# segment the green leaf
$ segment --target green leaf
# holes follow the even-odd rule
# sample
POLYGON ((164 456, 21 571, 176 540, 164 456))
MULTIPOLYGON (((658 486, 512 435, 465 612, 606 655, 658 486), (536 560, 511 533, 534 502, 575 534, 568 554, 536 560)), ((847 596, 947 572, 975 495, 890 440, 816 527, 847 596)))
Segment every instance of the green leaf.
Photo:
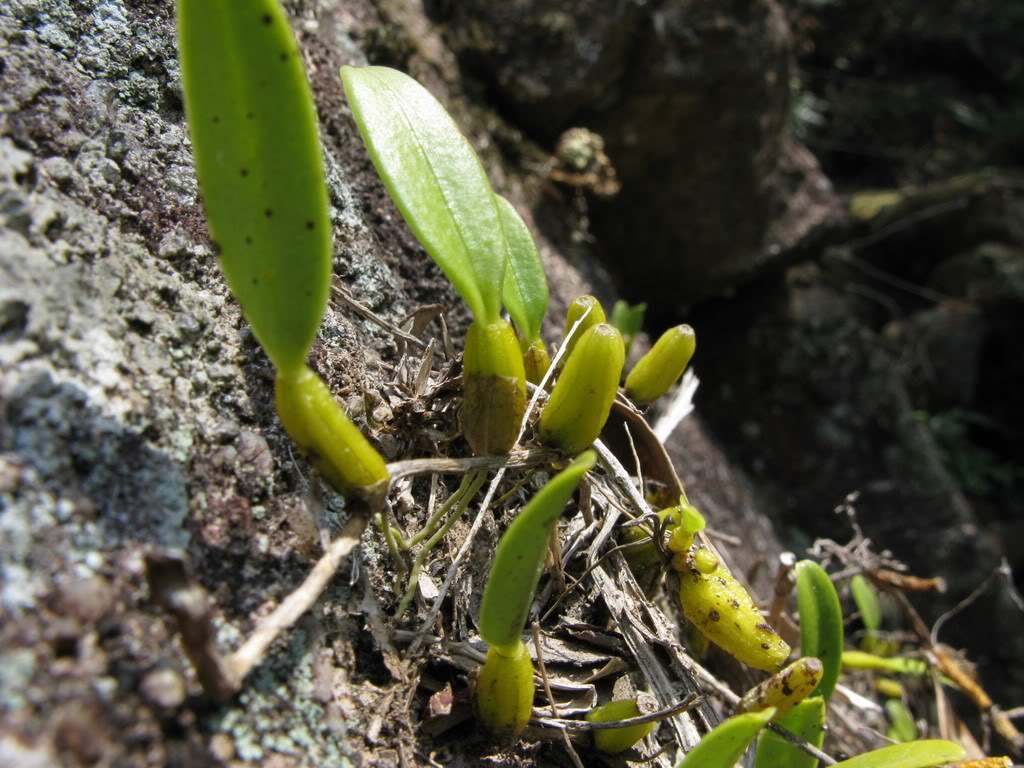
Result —
MULTIPOLYGON (((754 768, 817 768, 819 761, 773 732, 766 730, 759 734, 754 768)), ((776 721, 777 724, 816 747, 820 748, 824 740, 824 730, 826 710, 824 698, 818 696, 803 701, 776 721)))
POLYGON ((645 312, 647 307, 646 303, 631 305, 622 300, 617 300, 613 306, 609 322, 621 331, 628 352, 634 338, 642 329, 645 312))
POLYGON ((516 326, 521 338, 529 343, 540 338, 541 326, 547 308, 548 298, 548 287, 542 263, 532 235, 514 207, 503 197, 496 195, 496 201, 504 233, 508 246, 508 259, 503 287, 503 302, 516 326))
POLYGON ((331 271, 328 205, 314 105, 299 51, 278 0, 178 0, 178 38, 186 108, 199 182, 212 236, 219 249, 221 264, 228 282, 256 336, 277 368, 294 373, 303 365, 326 306, 331 271))
POLYGON ((843 646, 843 628, 842 613, 838 596, 830 578, 821 566, 811 560, 803 560, 796 565, 796 586, 801 634, 801 656, 816 656, 822 661, 824 668, 821 682, 815 692, 829 699, 833 692, 839 676, 843 646))
POLYGON ((918 736, 918 731, 916 723, 911 713, 900 699, 890 699, 885 702, 885 706, 891 725, 887 732, 888 736, 897 742, 913 742, 918 736))
POLYGON ((553 478, 538 492, 511 524, 499 542, 481 603, 479 622, 481 636, 490 645, 505 649, 514 647, 519 642, 542 570, 549 537, 568 500, 585 474, 593 467, 597 456, 591 451, 587 451, 575 459, 568 467, 553 478))
POLYGON ((962 747, 952 742, 943 740, 924 740, 889 746, 837 763, 835 768, 928 768, 964 758, 966 753, 962 747))
POLYGON ((737 715, 723 722, 703 737, 697 746, 687 754, 677 763, 676 768, 732 768, 741 757, 758 733, 769 721, 776 711, 773 707, 758 712, 737 715))
POLYGON ((356 123, 379 176, 414 235, 453 284, 477 320, 490 323, 499 319, 507 249, 492 188, 475 152, 442 105, 415 80, 401 72, 386 67, 345 67, 341 71, 342 80, 356 123))
POLYGON ((919 675, 926 674, 929 665, 923 660, 904 657, 884 657, 856 650, 848 650, 842 652, 841 661, 843 667, 853 669, 874 670, 900 674, 919 675))
POLYGON ((851 592, 865 627, 871 631, 877 631, 881 625, 882 613, 878 595, 871 583, 863 575, 859 574, 853 577, 850 583, 851 592))

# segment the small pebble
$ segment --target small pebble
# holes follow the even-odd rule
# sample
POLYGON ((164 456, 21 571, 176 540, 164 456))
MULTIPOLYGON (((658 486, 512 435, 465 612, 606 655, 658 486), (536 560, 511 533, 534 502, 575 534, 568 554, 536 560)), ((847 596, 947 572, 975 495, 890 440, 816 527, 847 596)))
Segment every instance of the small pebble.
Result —
POLYGON ((186 695, 186 688, 184 680, 177 672, 171 669, 158 669, 150 672, 143 678, 140 688, 141 694, 149 703, 164 709, 175 709, 184 702, 186 695))
POLYGON ((215 759, 221 762, 226 763, 232 760, 235 755, 235 745, 232 737, 224 733, 218 733, 213 735, 210 741, 210 752, 215 759))
POLYGON ((61 614, 75 617, 86 623, 94 623, 104 616, 112 607, 114 596, 110 587, 106 580, 100 577, 91 577, 72 581, 62 586, 57 596, 56 608, 61 614))

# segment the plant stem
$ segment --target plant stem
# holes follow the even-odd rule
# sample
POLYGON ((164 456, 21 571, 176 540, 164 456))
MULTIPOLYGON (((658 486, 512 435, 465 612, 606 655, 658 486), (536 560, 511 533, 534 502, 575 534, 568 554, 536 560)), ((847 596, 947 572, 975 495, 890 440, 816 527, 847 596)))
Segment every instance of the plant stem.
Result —
POLYGON ((427 556, 460 518, 486 479, 486 472, 475 472, 465 476, 462 484, 452 498, 458 497, 458 501, 454 505, 454 510, 444 525, 429 538, 417 554, 412 564, 408 586, 402 598, 395 616, 401 616, 410 604, 415 594, 422 568, 427 556))
POLYGON ((420 531, 411 537, 405 544, 404 548, 408 549, 418 544, 432 535, 437 529, 440 522, 453 506, 461 502, 462 498, 477 479, 481 473, 475 472, 463 476, 461 483, 451 496, 439 505, 420 531))

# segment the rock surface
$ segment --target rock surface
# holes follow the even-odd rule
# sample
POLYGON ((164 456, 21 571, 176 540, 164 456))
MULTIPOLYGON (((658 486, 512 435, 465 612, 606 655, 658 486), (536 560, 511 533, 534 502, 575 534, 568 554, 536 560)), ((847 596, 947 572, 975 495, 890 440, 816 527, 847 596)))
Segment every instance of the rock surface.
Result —
POLYGON ((668 314, 727 290, 778 263, 782 254, 837 215, 835 198, 814 157, 792 139, 788 129, 793 58, 791 37, 781 6, 773 0, 723 5, 703 2, 617 3, 609 14, 606 3, 583 0, 568 4, 552 0, 498 4, 474 0, 455 5, 448 34, 465 67, 487 78, 500 105, 535 136, 552 144, 560 132, 578 123, 601 133, 623 188, 619 196, 595 205, 594 227, 607 263, 619 273, 622 290, 633 300, 646 301, 668 314))

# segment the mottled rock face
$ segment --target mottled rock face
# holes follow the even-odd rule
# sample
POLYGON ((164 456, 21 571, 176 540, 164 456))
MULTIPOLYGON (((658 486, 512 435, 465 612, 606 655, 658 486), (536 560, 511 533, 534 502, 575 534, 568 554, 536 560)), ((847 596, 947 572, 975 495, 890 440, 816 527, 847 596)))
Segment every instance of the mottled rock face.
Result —
MULTIPOLYGON (((313 502, 292 466, 272 408, 272 372, 230 298, 206 235, 182 108, 171 0, 13 0, 0 3, 0 453, 0 726, 40 737, 29 749, 44 764, 94 764, 100 757, 133 765, 206 764, 208 734, 220 736, 220 751, 258 762, 302 745, 312 763, 337 765, 350 753, 341 717, 328 722, 328 699, 312 697, 313 662, 322 647, 300 632, 287 652, 261 671, 263 691, 250 690, 199 728, 184 702, 197 689, 161 616, 147 604, 141 576, 142 554, 147 547, 187 548, 197 576, 222 590, 221 640, 231 646, 264 601, 276 599, 276 586, 308 570, 310 515, 336 516, 339 501, 313 502), (178 735, 165 738, 160 724, 171 720, 178 735)), ((367 305, 402 315, 415 301, 451 301, 451 295, 400 231, 363 151, 340 110, 341 88, 334 74, 343 63, 365 63, 341 24, 324 23, 312 3, 290 3, 306 55, 321 61, 318 89, 331 143, 327 162, 338 268, 367 305)), ((375 387, 363 361, 394 350, 389 334, 330 310, 314 359, 339 393, 345 384, 375 387)), ((333 597, 343 605, 350 593, 344 588, 333 597)))
POLYGON ((614 105, 626 73, 640 20, 644 17, 643 4, 634 0, 608 3, 601 0, 517 0, 497 3, 483 0, 453 3, 447 39, 464 64, 494 83, 498 103, 515 122, 551 144, 579 113, 614 105))
POLYGON ((466 65, 489 79, 505 111, 543 140, 550 141, 571 124, 583 124, 602 135, 623 189, 615 198, 594 203, 594 230, 602 239, 605 258, 619 272, 631 298, 659 304, 667 316, 689 303, 721 292, 759 272, 834 212, 831 189, 812 156, 788 135, 790 81, 792 73, 791 38, 780 6, 772 0, 745 3, 673 2, 654 4, 588 2, 562 3, 538 0, 513 3, 462 2, 450 22, 452 42, 466 65))

